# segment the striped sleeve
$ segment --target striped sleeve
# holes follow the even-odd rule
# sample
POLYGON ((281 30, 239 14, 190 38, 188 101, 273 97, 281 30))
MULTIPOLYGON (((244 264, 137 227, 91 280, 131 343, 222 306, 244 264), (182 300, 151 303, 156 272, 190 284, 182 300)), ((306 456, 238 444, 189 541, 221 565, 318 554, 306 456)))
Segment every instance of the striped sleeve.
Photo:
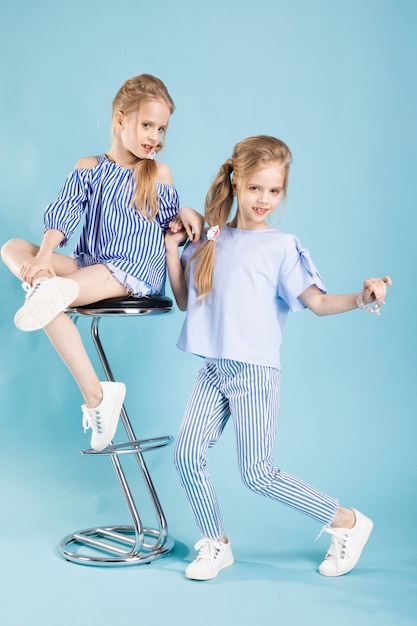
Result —
POLYGON ((86 206, 88 200, 90 187, 89 182, 91 175, 91 170, 85 168, 81 169, 74 169, 67 178, 60 192, 55 201, 46 206, 44 213, 44 232, 50 229, 55 229, 60 231, 64 234, 64 238, 60 244, 60 247, 66 246, 74 233, 80 221, 86 206))
POLYGON ((167 231, 170 220, 171 221, 178 215, 179 209, 179 198, 177 190, 174 185, 171 185, 157 182, 157 187, 159 198, 160 206, 158 215, 156 219, 160 225, 164 233, 167 231))

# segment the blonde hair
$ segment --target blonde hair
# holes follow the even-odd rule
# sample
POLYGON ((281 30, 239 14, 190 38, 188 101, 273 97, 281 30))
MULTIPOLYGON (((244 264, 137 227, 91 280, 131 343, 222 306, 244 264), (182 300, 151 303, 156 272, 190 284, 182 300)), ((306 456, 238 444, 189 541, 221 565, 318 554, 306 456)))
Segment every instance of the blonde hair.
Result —
MULTIPOLYGON (((283 186, 283 204, 285 204, 287 192, 289 168, 292 158, 290 150, 285 143, 274 137, 262 135, 247 138, 236 144, 232 156, 223 163, 207 194, 205 202, 205 217, 207 224, 211 227, 218 225, 221 230, 225 226, 230 214, 234 199, 232 183, 232 176, 242 182, 248 179, 253 172, 267 166, 272 163, 278 163, 286 171, 283 186)), ((212 288, 212 276, 214 264, 216 244, 215 240, 207 240, 191 258, 197 258, 197 263, 194 275, 194 281, 200 301, 209 294, 212 288)))
MULTIPOLYGON (((176 107, 165 85, 160 79, 148 74, 141 74, 127 80, 121 87, 114 98, 112 103, 113 123, 112 131, 115 132, 115 115, 119 112, 126 114, 135 110, 139 110, 142 104, 149 101, 163 101, 168 107, 171 115, 176 107)), ((157 173, 157 163, 152 159, 142 159, 135 165, 135 189, 133 203, 138 211, 147 219, 152 219, 158 214, 159 208, 158 196, 156 191, 157 173)), ((165 136, 160 143, 154 150, 159 151, 163 148, 165 136)))

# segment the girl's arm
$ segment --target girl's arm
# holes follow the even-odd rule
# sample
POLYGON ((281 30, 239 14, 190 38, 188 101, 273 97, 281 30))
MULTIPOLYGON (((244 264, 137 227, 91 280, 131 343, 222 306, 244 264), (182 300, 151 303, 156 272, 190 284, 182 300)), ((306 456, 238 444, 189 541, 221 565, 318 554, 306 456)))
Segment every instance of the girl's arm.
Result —
POLYGON ((204 217, 193 209, 189 207, 183 207, 179 210, 178 217, 170 225, 171 230, 178 233, 181 229, 185 231, 189 239, 194 243, 199 242, 204 225, 204 217))
POLYGON ((23 281, 29 283, 31 286, 35 276, 41 272, 47 272, 52 277, 56 276, 53 268, 52 255, 54 251, 65 237, 61 231, 54 229, 48 229, 45 233, 37 255, 23 264, 20 271, 20 275, 23 281))
MULTIPOLYGON (((199 241, 204 225, 204 217, 189 207, 183 207, 178 210, 178 215, 170 221, 169 225, 170 229, 177 233, 180 230, 185 231, 189 239, 195 243, 199 241)), ((174 185, 171 172, 168 166, 160 162, 157 162, 158 174, 158 181, 168 185, 174 185)))
MULTIPOLYGON (((359 294, 348 294, 344 295, 324 294, 316 285, 312 285, 300 295, 301 301, 313 312, 317 315, 321 316, 341 313, 358 308, 357 300, 359 294)), ((387 285, 391 286, 392 282, 390 276, 386 276, 382 278, 372 278, 365 280, 362 291, 364 304, 369 304, 379 301, 384 301, 386 294, 386 289, 387 285)))
POLYGON ((182 311, 186 311, 187 305, 188 291, 178 251, 178 246, 184 239, 184 232, 180 231, 176 233, 168 231, 165 236, 166 258, 168 274, 172 290, 178 307, 182 311))

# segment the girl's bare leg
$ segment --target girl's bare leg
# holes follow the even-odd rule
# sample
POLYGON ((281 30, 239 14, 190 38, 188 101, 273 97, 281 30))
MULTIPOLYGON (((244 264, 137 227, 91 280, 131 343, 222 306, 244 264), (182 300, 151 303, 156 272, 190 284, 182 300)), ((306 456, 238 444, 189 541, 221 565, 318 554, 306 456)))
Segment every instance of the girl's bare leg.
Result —
MULTIPOLYGON (((86 351, 79 332, 74 323, 69 319, 65 313, 59 313, 44 329, 50 340, 73 376, 88 407, 96 407, 102 399, 102 390, 100 382, 86 351)), ((99 264, 79 269, 73 258, 54 252, 52 256, 53 269, 57 276, 69 278, 77 282, 79 286, 79 294, 72 304, 81 305, 107 298, 126 295, 127 291, 111 274, 104 265, 99 264)), ((20 239, 12 239, 3 245, 1 252, 2 259, 14 275, 20 278, 20 271, 23 264, 36 256, 39 251, 39 246, 20 239)), ((39 275, 39 278, 51 278, 50 274, 45 271, 45 276, 39 275)))
MULTIPOLYGON (((79 332, 74 323, 69 319, 65 313, 61 313, 43 329, 73 376, 79 387, 87 407, 96 407, 102 399, 102 391, 100 382, 85 349, 79 332)), ((127 291, 111 274, 104 265, 100 264, 78 269, 74 272, 66 275, 66 277, 76 281, 80 289, 79 294, 72 305, 81 305, 107 298, 126 295, 127 291)))
MULTIPOLYGON (((21 279, 21 269, 23 264, 33 258, 38 254, 40 248, 36 245, 21 239, 14 238, 8 241, 1 247, 1 256, 3 261, 14 275, 21 279)), ((72 257, 63 254, 53 253, 52 258, 53 268, 56 274, 63 277, 77 270, 77 265, 72 257)), ((44 276, 40 275, 39 277, 51 278, 51 274, 46 271, 44 276)))
POLYGON ((45 333, 71 373, 80 390, 86 405, 91 408, 95 407, 101 402, 102 396, 102 391, 100 382, 84 346, 79 332, 77 328, 70 318, 64 313, 60 313, 57 317, 44 328, 45 333))
POLYGON ((331 525, 332 527, 337 528, 341 528, 350 529, 354 527, 356 520, 356 518, 353 510, 342 507, 339 507, 335 517, 331 525))

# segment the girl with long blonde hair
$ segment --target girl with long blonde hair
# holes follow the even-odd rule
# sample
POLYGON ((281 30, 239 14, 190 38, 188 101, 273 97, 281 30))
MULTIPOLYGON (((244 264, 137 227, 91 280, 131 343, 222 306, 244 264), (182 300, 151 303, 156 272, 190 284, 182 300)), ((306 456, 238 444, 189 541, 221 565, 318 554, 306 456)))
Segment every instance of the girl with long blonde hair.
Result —
POLYGON ((244 484, 253 491, 294 508, 323 524, 323 530, 332 536, 331 545, 318 571, 325 576, 339 576, 348 572, 355 566, 372 529, 372 521, 357 510, 340 506, 338 501, 299 479, 275 467, 272 458, 279 408, 280 371, 281 367, 279 351, 285 321, 290 311, 298 311, 307 307, 317 315, 338 314, 358 308, 378 313, 392 279, 388 277, 364 280, 362 292, 343 295, 327 294, 323 281, 308 253, 297 238, 270 226, 269 218, 286 200, 291 153, 284 142, 269 136, 254 136, 237 143, 231 158, 223 163, 206 197, 205 217, 209 227, 203 242, 186 244, 181 259, 177 253, 181 235, 166 233, 168 271, 178 306, 187 313, 177 347, 205 358, 197 379, 180 428, 175 451, 175 463, 185 492, 202 536, 195 546, 199 554, 185 569, 186 578, 201 580, 211 579, 234 562, 230 542, 224 530, 219 506, 208 469, 207 450, 215 445, 230 417, 233 421, 237 444, 238 463, 244 484), (236 199, 236 214, 231 214, 236 199))
POLYGON ((198 239, 203 219, 190 209, 180 210, 178 196, 169 167, 153 158, 163 147, 170 117, 174 110, 174 103, 164 83, 153 75, 141 74, 126 81, 114 97, 112 111, 112 143, 107 153, 80 159, 68 177, 56 200, 47 206, 44 213, 44 236, 40 246, 20 239, 12 239, 4 244, 1 251, 3 261, 22 282, 27 292, 25 302, 15 315, 15 324, 22 332, 43 329, 69 369, 79 387, 84 400, 82 407, 84 429, 92 428, 91 447, 100 451, 109 444, 116 430, 125 394, 125 385, 120 382, 100 382, 85 350, 79 332, 64 311, 70 305, 77 306, 128 294, 140 296, 164 293, 165 261, 164 235, 171 221, 180 218, 188 234, 198 239), (69 256, 54 251, 67 245, 82 219, 82 231, 73 253, 69 256))

